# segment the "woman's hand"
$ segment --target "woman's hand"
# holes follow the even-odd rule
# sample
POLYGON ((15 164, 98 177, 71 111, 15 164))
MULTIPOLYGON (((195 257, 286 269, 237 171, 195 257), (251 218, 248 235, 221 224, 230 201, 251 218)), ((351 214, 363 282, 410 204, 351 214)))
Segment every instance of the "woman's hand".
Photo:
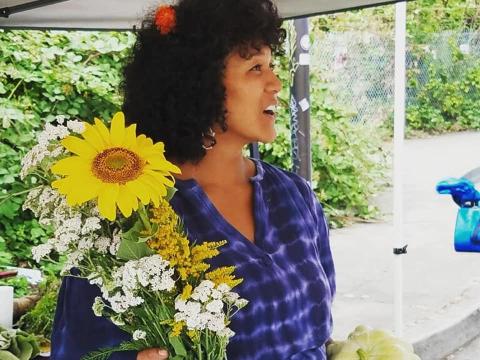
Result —
POLYGON ((150 348, 142 351, 137 354, 137 360, 165 360, 169 358, 169 355, 167 350, 159 348, 150 348))

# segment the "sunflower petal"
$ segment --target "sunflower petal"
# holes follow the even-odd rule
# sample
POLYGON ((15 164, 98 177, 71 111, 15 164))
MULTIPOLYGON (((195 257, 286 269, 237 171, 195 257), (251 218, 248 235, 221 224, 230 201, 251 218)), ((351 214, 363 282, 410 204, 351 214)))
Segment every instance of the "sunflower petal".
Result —
POLYGON ((161 153, 164 153, 165 149, 164 151, 164 143, 162 142, 158 142, 153 145, 154 150, 161 153))
POLYGON ((105 183, 100 191, 98 198, 98 206, 100 214, 109 220, 114 221, 116 217, 116 203, 118 198, 119 190, 119 184, 113 183, 105 183))
POLYGON ((82 179, 80 187, 76 187, 82 189, 81 191, 77 191, 76 197, 76 201, 79 205, 98 197, 99 193, 102 188, 104 183, 94 177, 86 177, 82 179))
POLYGON ((61 143, 66 149, 75 154, 81 156, 89 158, 93 158, 97 153, 94 147, 93 147, 86 141, 77 137, 73 136, 68 136, 62 140, 61 143))
POLYGON ((60 179, 54 180, 51 184, 52 188, 56 189, 62 194, 67 194, 65 193, 69 190, 70 184, 70 183, 68 180, 68 178, 62 178, 60 179))
POLYGON ((110 133, 108 129, 105 125, 100 119, 96 118, 94 119, 97 130, 102 137, 104 141, 107 146, 111 146, 111 144, 110 133))
POLYGON ((97 127, 87 123, 85 123, 85 130, 82 134, 82 135, 87 142, 99 152, 103 151, 107 146, 107 144, 97 129, 97 127))
POLYGON ((57 179, 51 183, 52 187, 52 188, 57 189, 59 193, 65 195, 66 197, 67 203, 69 206, 73 206, 77 204, 76 198, 74 188, 75 190, 75 185, 72 181, 72 177, 67 177, 65 178, 57 179))
POLYGON ((132 211, 137 209, 138 207, 138 202, 136 196, 125 186, 120 186, 118 200, 118 206, 120 210, 125 217, 130 217, 132 213, 132 211))
POLYGON ((143 147, 138 147, 137 150, 144 158, 149 157, 151 156, 156 157, 164 158, 164 146, 163 142, 157 142, 151 146, 143 147))
POLYGON ((144 172, 154 177, 156 181, 157 181, 169 187, 173 187, 175 183, 172 176, 168 173, 161 172, 150 170, 147 165, 145 168, 144 172))
POLYGON ((146 159, 151 166, 152 169, 166 171, 179 174, 181 173, 181 170, 175 165, 164 158, 155 157, 151 156, 146 159))
POLYGON ((80 174, 84 172, 89 170, 91 166, 91 162, 89 160, 79 156, 73 156, 66 158, 62 159, 53 164, 50 169, 52 173, 59 175, 63 175, 80 174))
POLYGON ((128 149, 132 149, 135 146, 136 142, 136 124, 132 124, 125 129, 125 137, 123 142, 123 146, 128 149))
POLYGON ((137 143, 139 147, 143 148, 152 147, 153 145, 153 141, 152 139, 147 137, 143 134, 142 134, 137 137, 137 143))
POLYGON ((140 181, 141 181, 149 185, 155 193, 156 194, 160 196, 165 196, 166 194, 166 189, 163 183, 157 181, 154 177, 147 173, 144 173, 139 177, 140 181))
POLYGON ((159 198, 161 195, 159 190, 155 183, 153 183, 149 178, 148 180, 148 175, 144 174, 143 174, 137 179, 148 192, 149 193, 150 201, 154 203, 154 206, 159 206, 159 198))
POLYGON ((138 197, 143 205, 148 205, 150 201, 150 193, 149 193, 147 188, 140 182, 138 178, 134 180, 126 183, 125 186, 137 197, 138 197))
POLYGON ((125 123, 124 114, 121 112, 117 112, 114 116, 111 123, 111 128, 110 132, 112 145, 117 146, 121 146, 124 140, 125 134, 125 123))

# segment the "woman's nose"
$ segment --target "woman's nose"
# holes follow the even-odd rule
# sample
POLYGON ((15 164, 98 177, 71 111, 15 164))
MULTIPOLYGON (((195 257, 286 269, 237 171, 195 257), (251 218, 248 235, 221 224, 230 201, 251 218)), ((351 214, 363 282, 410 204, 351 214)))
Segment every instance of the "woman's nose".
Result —
POLYGON ((269 82, 268 90, 273 92, 276 93, 280 92, 282 88, 282 84, 280 80, 276 74, 272 71, 271 73, 272 75, 271 79, 269 82))

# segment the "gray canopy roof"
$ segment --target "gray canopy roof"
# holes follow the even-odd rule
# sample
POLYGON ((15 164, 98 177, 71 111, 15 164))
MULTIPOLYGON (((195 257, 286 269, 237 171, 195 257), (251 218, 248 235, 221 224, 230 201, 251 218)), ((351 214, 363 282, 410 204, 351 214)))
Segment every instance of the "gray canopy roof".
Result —
MULTIPOLYGON (((0 16, 0 27, 41 28, 104 29, 132 29, 135 25, 139 26, 139 21, 146 11, 156 7, 166 0, 35 0, 0 0, 0 15, 6 16, 10 14, 8 18, 0 16)), ((287 19, 333 12, 385 4, 396 2, 395 0, 386 1, 364 0, 340 0, 336 1, 326 0, 274 0, 277 4, 282 17, 287 19)))

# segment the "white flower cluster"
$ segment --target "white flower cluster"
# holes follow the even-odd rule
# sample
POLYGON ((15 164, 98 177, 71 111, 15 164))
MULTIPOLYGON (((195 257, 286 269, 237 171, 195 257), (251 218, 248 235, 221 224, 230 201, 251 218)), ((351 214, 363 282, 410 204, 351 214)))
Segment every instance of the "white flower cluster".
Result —
POLYGON ((141 330, 135 330, 133 334, 133 340, 141 340, 146 338, 146 332, 141 330))
POLYGON ((193 289, 190 300, 183 300, 180 295, 175 301, 175 308, 177 311, 174 316, 175 322, 185 321, 188 330, 202 330, 207 329, 214 332, 219 336, 229 338, 233 336, 234 332, 226 326, 227 317, 224 311, 225 304, 234 305, 240 309, 246 305, 248 301, 244 299, 240 299, 237 293, 231 292, 231 288, 225 284, 221 284, 216 287, 212 281, 208 280, 203 280, 197 287, 193 289))
POLYGON ((104 284, 99 278, 98 274, 92 276, 90 283, 100 285, 103 297, 110 302, 112 310, 117 313, 122 313, 131 307, 137 306, 143 303, 144 299, 137 295, 140 289, 150 289, 154 291, 170 291, 175 287, 175 282, 172 278, 174 274, 174 269, 169 266, 169 262, 165 260, 159 255, 152 255, 136 260, 131 260, 127 262, 122 266, 113 271, 113 284, 104 284))
POLYGON ((35 261, 40 262, 41 259, 46 257, 54 250, 63 255, 67 255, 67 260, 62 270, 62 274, 67 274, 70 269, 78 265, 88 251, 95 250, 102 254, 106 254, 109 250, 113 256, 117 253, 121 238, 121 232, 117 229, 111 238, 102 234, 102 220, 98 215, 98 209, 88 204, 80 208, 70 207, 67 203, 65 197, 49 186, 41 186, 30 191, 23 205, 24 210, 31 209, 42 225, 52 225, 55 230, 54 236, 47 241, 47 243, 37 246, 32 249, 32 254, 35 261))
POLYGON ((105 304, 102 298, 100 297, 95 297, 95 299, 94 303, 92 307, 94 313, 97 317, 101 317, 103 313, 103 310, 105 306, 105 304))
POLYGON ((44 130, 37 135, 37 143, 25 156, 22 160, 22 168, 20 174, 21 179, 24 179, 32 169, 39 166, 45 158, 52 160, 63 154, 64 151, 62 146, 57 142, 66 137, 72 133, 82 133, 84 130, 84 126, 83 122, 76 120, 68 120, 66 126, 61 124, 64 122, 65 117, 59 116, 55 119, 60 125, 52 125, 51 123, 47 123, 44 130))

